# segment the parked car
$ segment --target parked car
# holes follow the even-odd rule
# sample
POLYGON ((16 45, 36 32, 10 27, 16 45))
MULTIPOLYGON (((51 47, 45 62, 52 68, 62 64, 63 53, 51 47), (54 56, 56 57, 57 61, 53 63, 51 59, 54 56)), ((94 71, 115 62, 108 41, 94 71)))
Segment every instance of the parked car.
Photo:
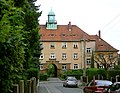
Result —
POLYGON ((105 80, 92 80, 88 85, 84 87, 84 90, 83 88, 84 93, 103 93, 103 91, 108 89, 108 86, 109 88, 112 83, 111 81, 105 80))
POLYGON ((66 77, 68 78, 64 81, 66 82, 63 82, 63 87, 78 87, 78 82, 76 78, 72 76, 68 76, 70 77, 66 77))
POLYGON ((108 88, 106 92, 103 93, 120 93, 120 82, 116 82, 114 83, 108 88))

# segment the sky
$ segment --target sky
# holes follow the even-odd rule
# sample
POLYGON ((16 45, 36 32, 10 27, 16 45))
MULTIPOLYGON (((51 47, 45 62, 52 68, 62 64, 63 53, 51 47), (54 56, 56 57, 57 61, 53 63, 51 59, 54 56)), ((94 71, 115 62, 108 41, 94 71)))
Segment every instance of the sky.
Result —
MULTIPOLYGON (((41 24, 45 24, 48 18, 48 13, 52 10, 55 14, 55 19, 57 20, 57 24, 60 25, 67 25, 69 22, 70 21, 72 25, 76 25, 84 31, 90 35, 98 35, 98 32, 100 29, 101 33, 101 38, 103 39, 115 48, 119 50, 120 50, 120 14, 120 0, 37 0, 36 5, 41 5, 39 11, 42 11, 42 14, 39 19, 39 23, 41 24)), ((119 52, 120 54, 120 51, 119 52)))

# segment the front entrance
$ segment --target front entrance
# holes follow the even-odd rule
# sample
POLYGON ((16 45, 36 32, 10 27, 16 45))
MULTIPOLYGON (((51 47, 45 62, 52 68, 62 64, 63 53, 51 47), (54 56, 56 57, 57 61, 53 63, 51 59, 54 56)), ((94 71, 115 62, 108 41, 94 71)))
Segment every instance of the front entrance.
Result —
POLYGON ((57 66, 54 64, 50 64, 48 67, 48 71, 47 72, 50 77, 57 77, 57 66))

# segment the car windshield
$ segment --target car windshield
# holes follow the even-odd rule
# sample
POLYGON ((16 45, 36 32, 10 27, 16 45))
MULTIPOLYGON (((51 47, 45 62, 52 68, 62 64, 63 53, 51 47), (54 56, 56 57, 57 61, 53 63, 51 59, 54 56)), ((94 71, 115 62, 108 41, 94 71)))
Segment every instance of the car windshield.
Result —
POLYGON ((97 86, 108 86, 112 84, 112 82, 108 81, 98 81, 97 84, 97 86))
POLYGON ((68 77, 67 81, 68 80, 71 81, 75 81, 77 79, 74 77, 68 77))

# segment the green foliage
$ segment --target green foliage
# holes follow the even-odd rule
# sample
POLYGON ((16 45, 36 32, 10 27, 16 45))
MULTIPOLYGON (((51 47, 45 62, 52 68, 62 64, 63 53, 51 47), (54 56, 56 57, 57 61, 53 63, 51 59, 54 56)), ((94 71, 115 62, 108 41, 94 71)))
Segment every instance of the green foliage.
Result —
POLYGON ((120 75, 120 70, 110 70, 108 71, 109 75, 109 78, 114 77, 117 75, 120 75))
POLYGON ((80 79, 80 76, 82 76, 83 70, 81 69, 77 69, 79 70, 69 70, 61 71, 60 75, 61 79, 66 79, 67 76, 74 76, 78 79, 80 79))
POLYGON ((46 73, 42 74, 41 72, 40 75, 39 79, 42 81, 46 81, 48 77, 48 74, 46 73))
POLYGON ((93 76, 97 76, 98 72, 97 74, 98 69, 94 68, 90 68, 86 70, 86 74, 89 78, 89 81, 93 79, 93 76))
POLYGON ((31 69, 27 69, 27 75, 28 77, 27 78, 29 79, 33 77, 36 77, 37 80, 39 77, 39 69, 35 68, 29 68, 31 69))
POLYGON ((36 58, 36 54, 41 51, 39 51, 39 44, 40 46, 39 37, 38 30, 39 32, 38 23, 38 17, 39 17, 41 13, 36 12, 37 10, 37 8, 35 7, 33 2, 28 2, 28 0, 26 0, 20 1, 18 4, 18 0, 0 0, 0 41, 0 74, 1 72, 0 79, 0 89, 1 93, 7 93, 9 92, 11 88, 13 83, 19 83, 17 82, 21 79, 26 79, 27 77, 31 77, 30 74, 31 71, 33 76, 37 76, 37 70, 30 68, 38 68, 39 61, 38 60, 38 55, 36 58), (26 21, 26 19, 28 15, 28 19, 26 21), (29 20, 30 18, 30 22, 29 20), (33 73, 34 71, 34 75, 33 73), (30 26, 32 27, 29 27, 30 26))
POLYGON ((106 73, 107 73, 105 69, 99 69, 97 72, 99 73, 97 74, 103 76, 103 79, 106 79, 106 73))
POLYGON ((120 64, 118 65, 116 65, 114 69, 116 70, 120 70, 120 64))
POLYGON ((91 63, 91 68, 94 68, 94 55, 92 50, 92 52, 91 63))
POLYGON ((55 70, 54 66, 52 65, 54 64, 50 64, 48 68, 47 74, 51 77, 54 76, 55 70))
POLYGON ((97 75, 97 73, 98 69, 94 68, 89 68, 89 70, 88 68, 86 72, 88 76, 92 76, 97 75))

